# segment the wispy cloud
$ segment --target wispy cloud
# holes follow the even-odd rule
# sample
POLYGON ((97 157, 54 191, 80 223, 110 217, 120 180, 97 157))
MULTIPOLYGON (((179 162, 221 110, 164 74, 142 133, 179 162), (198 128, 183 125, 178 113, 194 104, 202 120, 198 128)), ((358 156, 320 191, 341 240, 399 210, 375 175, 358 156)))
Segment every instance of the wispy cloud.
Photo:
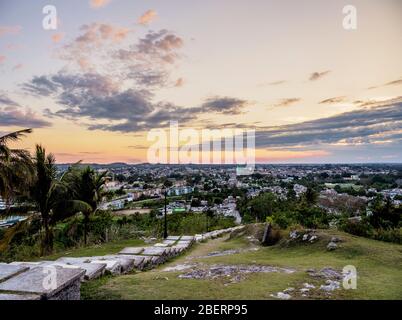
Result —
POLYGON ((90 6, 91 8, 95 8, 95 9, 103 7, 107 5, 112 1, 110 0, 90 0, 90 6))
POLYGON ((334 97, 326 99, 323 100, 318 103, 320 104, 333 104, 337 103, 344 102, 346 97, 344 96, 340 96, 338 97, 334 97))
POLYGON ((180 77, 180 78, 177 79, 175 83, 175 87, 182 87, 184 84, 184 79, 180 77))
POLYGON ((382 85, 376 86, 374 86, 367 88, 369 90, 383 87, 390 86, 402 85, 402 77, 401 79, 397 79, 397 80, 390 81, 382 85))
POLYGON ((278 103, 273 106, 277 107, 283 107, 291 105, 301 101, 301 98, 284 98, 286 99, 281 99, 278 103))
POLYGON ((58 43, 64 38, 64 34, 62 33, 56 33, 51 35, 52 42, 57 43, 58 43))
POLYGON ((157 17, 157 12, 151 9, 147 11, 138 19, 138 23, 144 26, 148 25, 149 24, 157 17))
POLYGON ((275 81, 268 83, 268 85, 275 86, 283 84, 287 82, 286 80, 278 80, 280 81, 275 81))
POLYGON ((311 81, 315 81, 320 79, 327 75, 332 71, 328 70, 325 70, 327 71, 318 72, 314 72, 310 75, 309 80, 311 81))

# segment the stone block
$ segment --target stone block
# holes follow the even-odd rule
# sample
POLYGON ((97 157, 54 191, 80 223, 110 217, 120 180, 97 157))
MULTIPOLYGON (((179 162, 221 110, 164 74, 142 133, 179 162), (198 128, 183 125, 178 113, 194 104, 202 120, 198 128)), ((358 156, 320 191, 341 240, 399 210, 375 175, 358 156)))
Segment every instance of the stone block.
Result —
POLYGON ((29 267, 24 266, 20 265, 13 265, 2 263, 0 263, 0 283, 9 279, 19 274, 29 270, 29 267))
POLYGON ((136 255, 141 254, 142 251, 143 253, 144 248, 142 247, 126 247, 117 254, 128 255, 136 255))
POLYGON ((1 283, 0 284, 0 291, 7 291, 24 294, 33 294, 40 295, 41 299, 50 300, 80 300, 80 280, 86 270, 75 268, 65 268, 58 266, 39 266, 21 273, 1 283))

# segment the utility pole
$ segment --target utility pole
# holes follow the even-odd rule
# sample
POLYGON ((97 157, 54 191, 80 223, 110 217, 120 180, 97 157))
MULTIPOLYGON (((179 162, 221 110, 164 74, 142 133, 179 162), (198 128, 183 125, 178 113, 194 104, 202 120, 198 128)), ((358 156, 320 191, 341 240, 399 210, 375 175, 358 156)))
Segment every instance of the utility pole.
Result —
POLYGON ((168 236, 167 229, 167 190, 165 187, 164 192, 164 238, 165 240, 168 236))

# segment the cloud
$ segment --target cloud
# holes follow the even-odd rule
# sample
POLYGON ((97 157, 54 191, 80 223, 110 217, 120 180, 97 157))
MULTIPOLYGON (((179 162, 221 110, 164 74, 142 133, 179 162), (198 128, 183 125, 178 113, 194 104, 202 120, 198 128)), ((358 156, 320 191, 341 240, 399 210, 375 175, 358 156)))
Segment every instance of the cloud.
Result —
POLYGON ((381 105, 344 113, 330 117, 289 125, 274 127, 268 127, 257 131, 256 136, 256 144, 260 147, 281 147, 303 145, 334 144, 341 143, 351 145, 359 143, 379 143, 382 141, 392 141, 402 138, 402 98, 399 101, 385 102, 381 105))
POLYGON ((288 81, 282 80, 278 80, 280 81, 276 81, 268 83, 268 85, 274 86, 283 84, 287 82, 288 81))
POLYGON ((64 38, 64 34, 62 33, 54 33, 56 34, 52 34, 51 38, 54 43, 58 43, 64 38))
POLYGON ((75 63, 79 66, 81 70, 87 71, 92 68, 92 61, 104 48, 109 49, 113 44, 117 44, 126 39, 131 30, 129 28, 117 26, 111 24, 99 23, 95 22, 90 24, 85 24, 80 27, 80 34, 72 41, 63 46, 59 53, 59 57, 64 60, 76 62, 75 63))
POLYGON ((0 64, 4 63, 5 59, 6 61, 6 56, 2 55, 0 55, 0 64))
POLYGON ((125 49, 121 49, 118 51, 116 57, 124 61, 135 61, 149 64, 162 63, 173 64, 179 57, 177 50, 181 49, 183 45, 183 39, 164 29, 157 32, 149 31, 144 38, 139 39, 138 43, 132 46, 129 50, 125 49))
POLYGON ((156 10, 155 12, 153 9, 147 11, 139 18, 138 23, 145 26, 151 23, 157 16, 156 10))
POLYGON ((109 4, 111 0, 90 0, 90 6, 91 8, 95 8, 95 9, 103 7, 109 4))
POLYGON ((345 97, 343 96, 338 96, 340 97, 336 97, 325 99, 319 102, 319 104, 331 104, 343 102, 345 101, 345 97))
POLYGON ((212 112, 226 114, 238 114, 242 113, 243 109, 248 105, 248 101, 240 99, 229 97, 213 97, 207 99, 205 103, 199 108, 201 112, 207 113, 212 112))
POLYGON ((397 80, 390 81, 382 85, 377 86, 373 86, 366 89, 370 90, 383 87, 388 86, 398 85, 402 85, 402 77, 401 79, 397 79, 397 80))
POLYGON ((180 77, 180 78, 177 79, 175 83, 175 87, 182 87, 184 84, 184 79, 180 77))
POLYGON ((14 126, 30 128, 39 128, 51 126, 50 123, 37 117, 37 115, 29 109, 22 111, 16 107, 11 107, 1 108, 0 106, 0 126, 14 126))
POLYGON ((146 87, 161 87, 167 84, 169 76, 168 72, 163 70, 159 70, 156 68, 152 69, 149 67, 144 67, 140 65, 133 65, 128 68, 128 72, 126 74, 126 78, 135 80, 138 85, 146 87))
POLYGON ((314 81, 318 80, 327 75, 332 71, 328 70, 326 71, 318 72, 314 72, 310 75, 309 79, 310 81, 314 81))
POLYGON ((0 91, 0 106, 19 106, 19 104, 13 100, 8 97, 5 93, 1 93, 0 91))
POLYGON ((283 107, 291 105, 300 101, 301 101, 301 98, 284 98, 286 99, 282 99, 274 106, 277 107, 283 107))
POLYGON ((17 64, 13 67, 13 71, 19 70, 19 69, 23 68, 24 65, 20 63, 18 64, 17 64))
POLYGON ((166 102, 154 102, 154 94, 145 88, 127 89, 107 76, 94 73, 70 74, 60 72, 54 75, 35 77, 28 82, 23 84, 22 88, 27 92, 37 96, 44 96, 52 98, 62 107, 56 111, 45 110, 46 117, 58 117, 79 121, 90 129, 97 130, 128 132, 136 132, 154 128, 167 126, 172 119, 181 123, 188 123, 197 119, 199 115, 215 113, 226 114, 240 114, 243 108, 249 104, 246 100, 229 97, 215 97, 207 99, 199 106, 185 108, 166 102))
POLYGON ((0 37, 7 35, 12 35, 20 33, 21 29, 22 30, 21 26, 0 26, 0 37))

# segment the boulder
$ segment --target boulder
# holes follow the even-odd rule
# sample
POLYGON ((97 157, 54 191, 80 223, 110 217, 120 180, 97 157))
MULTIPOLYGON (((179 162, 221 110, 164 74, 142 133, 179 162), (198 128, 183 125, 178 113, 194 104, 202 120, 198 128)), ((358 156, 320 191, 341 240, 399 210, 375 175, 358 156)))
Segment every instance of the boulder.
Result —
POLYGON ((338 246, 337 245, 335 242, 329 242, 327 246, 327 250, 329 251, 333 251, 333 250, 337 249, 338 246))

